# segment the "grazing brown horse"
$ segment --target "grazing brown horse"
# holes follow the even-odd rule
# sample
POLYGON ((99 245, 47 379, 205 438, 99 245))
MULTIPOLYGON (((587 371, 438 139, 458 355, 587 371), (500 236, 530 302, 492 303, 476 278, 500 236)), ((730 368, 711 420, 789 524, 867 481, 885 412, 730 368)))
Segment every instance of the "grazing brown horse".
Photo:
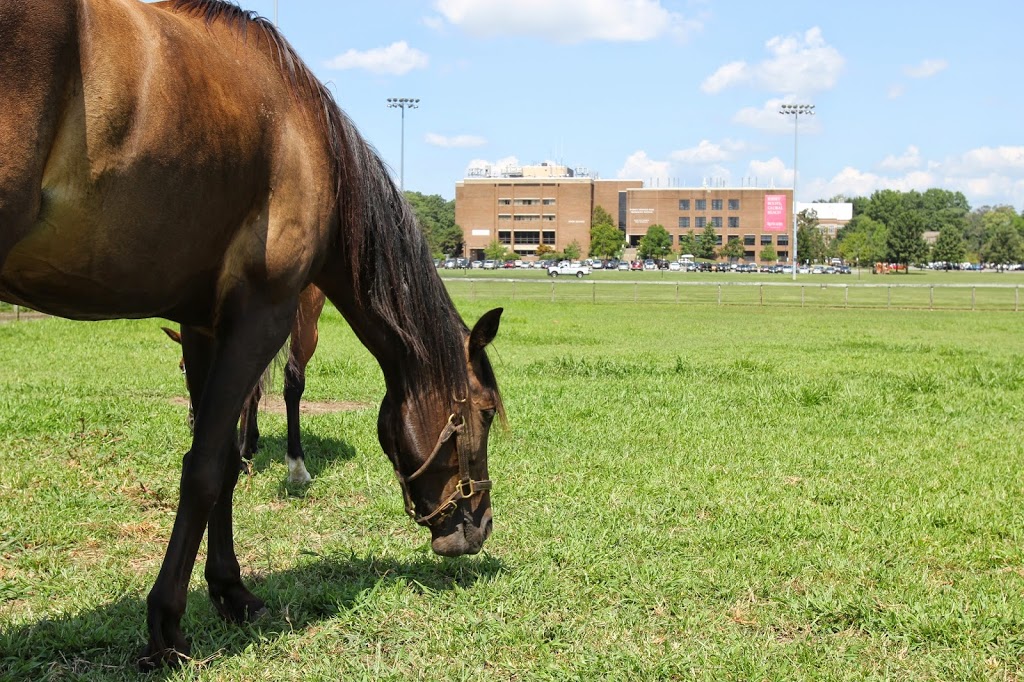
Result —
MULTIPOLYGON (((325 303, 325 295, 319 288, 311 284, 300 295, 298 307, 289 338, 289 350, 284 372, 284 395, 287 423, 287 443, 286 460, 289 482, 305 484, 312 480, 305 466, 304 452, 301 443, 300 420, 300 403, 305 387, 305 370, 318 345, 318 321, 325 303)), ((250 461, 258 448, 259 433, 258 424, 258 410, 264 388, 262 377, 256 384, 246 399, 241 412, 240 421, 239 449, 243 459, 250 461)), ((163 331, 173 340, 180 344, 181 337, 179 332, 163 327, 163 331)), ((188 419, 190 427, 194 424, 194 412, 190 403, 188 419)), ((188 381, 184 358, 180 363, 180 369, 188 381)))
POLYGON ((486 445, 491 421, 502 405, 485 348, 497 333, 501 309, 486 312, 471 330, 463 323, 437 274, 412 212, 378 156, 271 23, 219 0, 176 0, 151 4, 130 0, 0 0, 0 299, 77 320, 162 317, 179 323, 196 421, 191 447, 183 459, 178 508, 163 562, 147 601, 149 640, 139 662, 144 667, 176 662, 190 650, 179 626, 200 541, 209 532, 205 576, 213 602, 224 617, 241 622, 262 613, 265 603, 245 588, 233 545, 232 494, 240 471, 235 425, 248 392, 288 336, 302 291, 312 282, 336 305, 382 368, 386 388, 378 418, 378 440, 395 468, 410 516, 430 530, 434 552, 448 556, 478 552, 492 529, 486 445))

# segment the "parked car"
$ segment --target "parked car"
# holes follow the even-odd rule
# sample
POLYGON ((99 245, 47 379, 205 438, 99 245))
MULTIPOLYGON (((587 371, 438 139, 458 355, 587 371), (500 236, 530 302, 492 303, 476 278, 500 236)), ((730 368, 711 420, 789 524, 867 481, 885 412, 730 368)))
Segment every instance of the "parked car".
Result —
POLYGON ((646 259, 643 264, 643 269, 646 271, 650 271, 657 270, 657 266, 656 262, 652 259, 646 259))
POLYGON ((643 270, 643 262, 638 260, 630 261, 630 271, 639 271, 643 270))
POLYGON ((496 260, 488 259, 483 262, 483 269, 494 270, 497 266, 496 260))
POLYGON ((671 271, 677 272, 681 271, 682 267, 680 263, 676 261, 668 263, 668 269, 671 271))
POLYGON ((565 276, 574 276, 578 278, 589 275, 591 271, 590 267, 579 263, 571 263, 567 261, 563 261, 557 265, 554 265, 548 268, 548 275, 552 277, 565 276))
POLYGON ((620 271, 628 271, 631 269, 629 261, 619 261, 617 269, 620 271))
POLYGON ((482 269, 483 263, 483 262, 479 260, 474 260, 476 261, 472 261, 471 266, 472 269, 482 269))

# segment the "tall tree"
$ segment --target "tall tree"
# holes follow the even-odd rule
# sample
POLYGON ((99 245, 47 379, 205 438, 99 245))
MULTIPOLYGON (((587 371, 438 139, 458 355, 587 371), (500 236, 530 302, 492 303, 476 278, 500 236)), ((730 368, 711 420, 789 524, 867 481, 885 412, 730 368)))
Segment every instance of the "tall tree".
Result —
POLYGON ((618 228, 607 222, 593 224, 590 231, 590 246, 589 253, 590 257, 611 258, 616 258, 620 256, 623 250, 624 241, 622 233, 618 228))
POLYGON ((798 229, 797 239, 798 255, 801 261, 812 262, 820 262, 825 258, 826 247, 822 233, 818 226, 817 214, 812 210, 800 211, 797 217, 798 229))
POLYGON ((678 251, 680 255, 689 255, 693 256, 697 255, 699 249, 698 240, 691 228, 685 235, 679 235, 678 251))
POLYGON ((994 264, 1001 267, 1011 263, 1017 263, 1024 259, 1021 235, 1012 223, 1001 222, 992 229, 988 240, 981 250, 981 257, 985 262, 994 264))
POLYGON ((720 248, 718 252, 720 257, 725 258, 731 262, 735 260, 743 257, 745 250, 743 245, 737 236, 729 239, 727 243, 720 248))
POLYGON ((592 225, 603 224, 608 224, 617 227, 617 222, 601 205, 595 205, 592 214, 592 225))
POLYGON ((888 247, 888 228, 882 223, 863 214, 854 218, 841 235, 837 236, 838 243, 838 251, 845 261, 859 264, 872 264, 886 259, 888 247))
POLYGON ((927 252, 927 247, 922 238, 924 227, 920 212, 912 210, 906 210, 890 218, 893 222, 889 225, 888 250, 888 256, 891 262, 900 263, 905 265, 922 260, 927 252))
POLYGON ((412 207, 419 226, 426 238, 431 251, 435 257, 459 254, 463 252, 463 232, 455 223, 455 208, 454 201, 448 201, 439 195, 425 195, 419 192, 406 191, 405 196, 412 207))
POLYGON ((697 247, 695 251, 695 255, 700 258, 709 259, 714 259, 716 256, 716 243, 717 237, 715 229, 709 224, 704 229, 697 241, 697 247))
POLYGON ((947 269, 964 261, 965 253, 965 247, 963 233, 957 225, 951 224, 942 228, 932 250, 932 261, 945 263, 947 269))
POLYGON ((642 237, 638 246, 638 254, 640 258, 664 258, 671 250, 671 237, 665 228, 659 224, 654 224, 649 227, 646 234, 642 237))
POLYGON ((578 260, 582 252, 582 247, 576 239, 565 248, 564 253, 567 260, 578 260))
POLYGON ((776 250, 773 245, 769 244, 762 248, 760 253, 761 263, 774 263, 778 261, 778 255, 776 250))

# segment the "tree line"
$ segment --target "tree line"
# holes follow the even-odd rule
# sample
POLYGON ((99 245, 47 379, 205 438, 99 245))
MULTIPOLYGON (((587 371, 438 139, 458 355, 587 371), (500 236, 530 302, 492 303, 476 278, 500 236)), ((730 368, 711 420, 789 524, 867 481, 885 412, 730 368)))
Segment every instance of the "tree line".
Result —
MULTIPOLYGON (((945 263, 949 268, 968 261, 1002 265, 1024 261, 1024 216, 1008 205, 984 206, 973 210, 962 193, 935 188, 923 192, 915 191, 879 190, 866 197, 848 197, 840 195, 816 203, 852 203, 853 219, 830 239, 819 228, 817 217, 812 210, 798 214, 797 227, 798 256, 802 262, 822 262, 838 256, 851 263, 869 264, 885 262, 907 265, 929 262, 945 263), (925 239, 925 232, 938 233, 931 245, 925 239)), ((682 236, 674 249, 670 235, 663 225, 651 225, 638 245, 638 257, 643 258, 663 258, 672 253, 706 259, 726 258, 732 260, 743 257, 745 249, 738 236, 732 235, 719 247, 717 231, 710 225, 697 234, 692 229, 682 236)), ((625 242, 606 212, 595 210, 591 239, 591 256, 607 257, 620 256, 625 242)), ((775 247, 768 245, 761 250, 761 262, 774 262, 777 258, 775 247)))

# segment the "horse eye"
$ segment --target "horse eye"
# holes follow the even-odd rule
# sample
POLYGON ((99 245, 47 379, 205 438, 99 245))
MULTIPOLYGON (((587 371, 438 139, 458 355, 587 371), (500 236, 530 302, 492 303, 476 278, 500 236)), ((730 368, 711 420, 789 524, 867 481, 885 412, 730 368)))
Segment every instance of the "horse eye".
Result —
POLYGON ((492 422, 496 414, 496 410, 493 408, 482 409, 481 412, 484 420, 488 425, 492 422))

